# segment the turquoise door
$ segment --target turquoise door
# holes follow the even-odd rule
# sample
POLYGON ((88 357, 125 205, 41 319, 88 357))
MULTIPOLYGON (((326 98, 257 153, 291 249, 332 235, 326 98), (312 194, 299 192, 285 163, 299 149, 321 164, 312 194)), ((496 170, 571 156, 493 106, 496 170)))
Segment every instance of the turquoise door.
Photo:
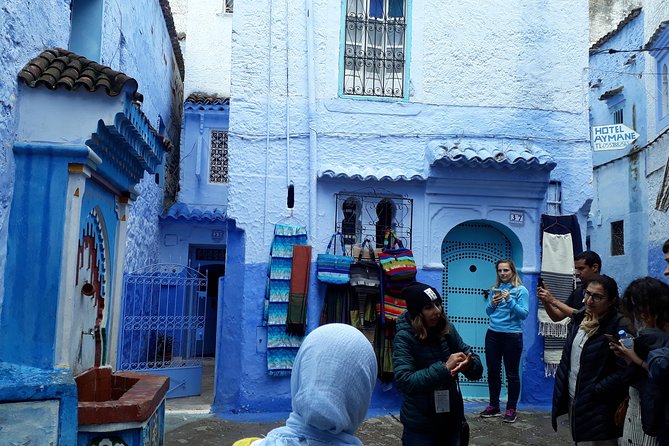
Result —
MULTIPOLYGON (((485 358, 485 336, 489 321, 485 311, 487 300, 487 292, 496 281, 495 261, 504 258, 512 258, 511 243, 505 235, 491 225, 484 222, 469 222, 458 225, 448 233, 442 244, 442 260, 445 267, 443 275, 443 290, 444 304, 449 319, 455 326, 465 342, 470 345, 481 358, 484 366, 484 378, 473 383, 462 376, 461 387, 464 398, 488 398, 487 373, 485 358)), ((506 383, 503 375, 502 398, 506 398, 506 383)))

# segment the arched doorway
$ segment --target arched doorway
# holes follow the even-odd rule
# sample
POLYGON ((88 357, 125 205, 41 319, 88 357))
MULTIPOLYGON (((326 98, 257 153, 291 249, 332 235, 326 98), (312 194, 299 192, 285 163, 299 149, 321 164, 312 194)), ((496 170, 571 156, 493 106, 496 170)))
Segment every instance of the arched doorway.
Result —
MULTIPOLYGON (((450 320, 456 327, 465 342, 470 345, 481 358, 484 366, 484 376, 480 381, 472 382, 462 377, 461 388, 464 398, 488 398, 487 369, 485 362, 485 335, 489 321, 485 311, 489 290, 494 283, 496 275, 495 262, 503 258, 518 258, 520 253, 513 253, 511 240, 491 223, 483 221, 471 221, 457 225, 445 237, 442 244, 442 259, 444 266, 442 289, 445 309, 450 320)), ((506 398, 505 376, 503 378, 502 398, 506 398)))

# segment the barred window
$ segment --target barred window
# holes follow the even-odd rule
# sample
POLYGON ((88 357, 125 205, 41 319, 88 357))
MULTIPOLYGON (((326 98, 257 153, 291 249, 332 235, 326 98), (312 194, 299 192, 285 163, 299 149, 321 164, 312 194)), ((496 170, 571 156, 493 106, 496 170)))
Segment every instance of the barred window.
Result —
POLYGON ((413 200, 405 197, 391 195, 387 196, 381 195, 374 192, 368 194, 361 192, 350 193, 343 192, 335 194, 336 205, 335 230, 343 233, 347 251, 351 251, 354 245, 362 243, 367 238, 378 247, 383 247, 386 229, 391 229, 403 243, 405 247, 411 247, 412 239, 413 205, 413 200))
POLYGON ((622 124, 624 123, 624 119, 623 108, 621 107, 613 112, 614 124, 622 124))
POLYGON ((346 0, 345 41, 343 60, 343 94, 379 97, 400 98, 405 97, 406 89, 405 69, 406 57, 405 45, 406 41, 406 0, 346 0))
POLYGON ((219 131, 213 130, 211 133, 210 154, 209 161, 209 182, 214 183, 228 183, 228 133, 224 131, 219 131))
POLYGON ((233 8, 234 0, 225 0, 224 3, 224 9, 225 13, 233 13, 233 8))
POLYGON ((619 256, 624 255, 624 221, 619 221, 611 222, 611 256, 619 256))

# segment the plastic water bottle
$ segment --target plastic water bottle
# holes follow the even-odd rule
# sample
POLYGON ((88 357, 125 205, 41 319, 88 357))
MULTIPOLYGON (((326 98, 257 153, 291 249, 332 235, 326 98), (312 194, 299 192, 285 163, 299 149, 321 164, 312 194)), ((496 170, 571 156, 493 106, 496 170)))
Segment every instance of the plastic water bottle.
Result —
POLYGON ((618 333, 620 341, 623 346, 628 349, 632 349, 634 344, 634 342, 633 337, 626 332, 626 331, 621 329, 618 333))

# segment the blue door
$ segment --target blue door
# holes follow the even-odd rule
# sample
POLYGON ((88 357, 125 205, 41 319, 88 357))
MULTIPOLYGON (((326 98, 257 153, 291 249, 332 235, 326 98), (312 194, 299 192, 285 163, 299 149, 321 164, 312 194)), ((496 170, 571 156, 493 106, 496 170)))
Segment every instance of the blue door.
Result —
MULTIPOLYGON (((448 233, 442 244, 442 260, 445 267, 443 275, 443 290, 444 304, 449 319, 455 326, 465 342, 470 345, 481 358, 484 366, 484 378, 474 383, 462 377, 461 387, 464 398, 488 398, 487 371, 485 360, 485 335, 489 321, 485 311, 488 296, 487 292, 496 280, 495 261, 504 258, 511 258, 511 243, 505 235, 487 222, 467 222, 457 226, 448 233)), ((502 398, 506 398, 505 376, 503 378, 502 398)))

